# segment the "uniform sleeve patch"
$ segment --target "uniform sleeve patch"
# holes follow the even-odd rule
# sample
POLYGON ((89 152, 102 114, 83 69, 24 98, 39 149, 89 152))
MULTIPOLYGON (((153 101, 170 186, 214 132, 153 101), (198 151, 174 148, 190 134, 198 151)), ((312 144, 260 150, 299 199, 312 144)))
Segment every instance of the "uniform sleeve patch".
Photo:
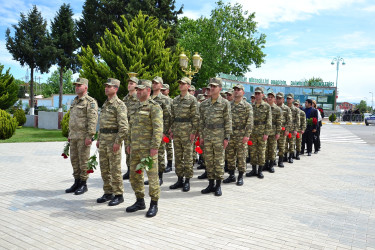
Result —
POLYGON ((91 108, 95 108, 95 103, 92 103, 90 104, 91 108))

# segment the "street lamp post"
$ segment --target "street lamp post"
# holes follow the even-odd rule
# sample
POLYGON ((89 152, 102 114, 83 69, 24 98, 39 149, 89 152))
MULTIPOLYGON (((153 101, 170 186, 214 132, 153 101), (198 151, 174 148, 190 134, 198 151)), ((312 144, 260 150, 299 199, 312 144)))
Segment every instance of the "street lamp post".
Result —
POLYGON ((374 111, 373 102, 373 92, 368 92, 372 94, 372 103, 371 108, 372 106, 372 113, 374 111))
POLYGON ((197 73, 198 73, 201 67, 203 59, 201 57, 198 53, 199 52, 195 52, 195 56, 194 54, 192 58, 193 60, 193 65, 195 69, 196 70, 192 70, 191 67, 191 65, 189 65, 189 69, 187 71, 189 58, 183 53, 178 57, 180 57, 179 62, 182 70, 192 81, 193 76, 197 73))
POLYGON ((337 66, 337 70, 336 83, 336 92, 334 108, 336 110, 337 97, 338 97, 337 93, 338 87, 337 89, 338 79, 338 75, 340 62, 342 62, 342 65, 345 65, 345 63, 344 59, 339 56, 338 56, 334 58, 333 58, 331 62, 331 65, 334 65, 336 61, 337 66))

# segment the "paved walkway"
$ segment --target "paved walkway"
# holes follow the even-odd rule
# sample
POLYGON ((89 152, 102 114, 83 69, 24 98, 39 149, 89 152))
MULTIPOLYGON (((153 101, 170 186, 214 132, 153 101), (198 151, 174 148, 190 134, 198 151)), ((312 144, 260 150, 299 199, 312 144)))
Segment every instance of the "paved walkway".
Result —
MULTIPOLYGON (((174 173, 166 173, 157 217, 145 218, 145 210, 130 214, 125 212, 125 208, 134 202, 135 198, 128 181, 124 181, 125 191, 125 203, 115 207, 95 203, 96 199, 102 195, 102 183, 99 170, 95 172, 88 181, 89 191, 81 196, 65 194, 64 190, 72 184, 71 169, 69 160, 65 160, 60 156, 64 143, 42 143, 0 144, 0 248, 5 249, 138 249, 331 249, 375 249, 375 169, 374 159, 375 147, 367 144, 336 143, 330 140, 323 142, 321 153, 310 157, 304 156, 293 164, 287 164, 284 169, 277 168, 275 174, 265 173, 265 179, 245 178, 245 185, 239 188, 234 184, 224 184, 222 198, 211 195, 201 195, 200 191, 208 182, 193 178, 191 192, 171 191, 167 187, 176 181, 174 173)), ((331 134, 337 134, 344 128, 340 126, 324 126, 322 137, 329 138, 331 134)), ((195 171, 196 177, 202 171, 195 171)), ((150 200, 147 196, 147 207, 150 200)))

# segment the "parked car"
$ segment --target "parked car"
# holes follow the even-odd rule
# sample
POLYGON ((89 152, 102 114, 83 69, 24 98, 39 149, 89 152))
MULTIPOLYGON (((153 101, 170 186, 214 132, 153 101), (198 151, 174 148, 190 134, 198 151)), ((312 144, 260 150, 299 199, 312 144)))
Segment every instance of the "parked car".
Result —
POLYGON ((370 125, 371 124, 375 124, 375 114, 373 114, 365 118, 365 122, 366 126, 370 125))

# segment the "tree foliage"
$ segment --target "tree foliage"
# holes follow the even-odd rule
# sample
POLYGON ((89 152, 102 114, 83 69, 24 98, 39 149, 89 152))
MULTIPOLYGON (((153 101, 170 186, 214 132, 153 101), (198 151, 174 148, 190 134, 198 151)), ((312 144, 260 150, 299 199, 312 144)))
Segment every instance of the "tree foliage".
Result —
POLYGON ((117 94, 121 97, 125 96, 127 93, 126 81, 128 78, 127 72, 137 72, 139 78, 150 79, 156 76, 161 76, 167 84, 174 83, 183 75, 179 68, 178 54, 182 52, 178 45, 174 54, 170 48, 165 48, 165 42, 169 34, 169 29, 164 29, 158 25, 158 19, 149 16, 140 12, 130 23, 122 16, 124 26, 113 23, 116 29, 112 32, 107 30, 101 39, 101 43, 98 45, 99 51, 99 58, 94 58, 94 53, 90 46, 82 49, 82 55, 77 56, 82 65, 80 76, 89 79, 89 94, 98 100, 99 105, 103 104, 106 99, 103 83, 110 77, 119 79, 122 83, 117 94))
POLYGON ((367 111, 367 102, 365 100, 361 100, 360 103, 355 107, 362 113, 368 112, 367 111))
POLYGON ((0 140, 3 140, 8 139, 13 136, 14 133, 16 129, 18 123, 16 118, 12 118, 6 111, 0 109, 0 140))
POLYGON ((4 65, 0 65, 0 109, 6 110, 7 109, 14 105, 18 99, 18 93, 19 87, 14 78, 9 72, 10 68, 4 73, 6 74, 3 73, 4 65))
POLYGON ((199 52, 203 59, 202 67, 200 71, 194 78, 194 82, 196 82, 198 87, 204 86, 209 78, 213 77, 219 73, 224 73, 238 76, 242 76, 249 71, 252 64, 259 68, 264 61, 265 55, 262 50, 265 47, 266 37, 263 33, 256 37, 257 31, 255 19, 255 13, 249 13, 243 10, 241 5, 237 3, 233 5, 219 1, 215 9, 211 11, 210 18, 201 17, 196 20, 185 17, 180 20, 178 26, 178 31, 181 36, 179 40, 180 45, 190 53, 199 52))
POLYGON ((46 27, 47 23, 42 17, 36 6, 34 6, 27 15, 20 13, 20 19, 17 25, 12 25, 15 31, 14 38, 10 34, 10 29, 8 28, 6 32, 6 45, 7 49, 12 55, 14 60, 19 61, 22 67, 26 65, 30 67, 31 76, 30 87, 31 108, 34 108, 34 91, 33 86, 34 70, 38 70, 41 74, 47 72, 52 64, 53 60, 53 53, 54 51, 51 39, 46 27))
MULTIPOLYGON (((55 70, 47 80, 47 83, 42 85, 43 86, 42 91, 43 96, 45 97, 49 97, 54 94, 58 94, 60 89, 60 72, 59 70, 55 70)), ((73 72, 70 70, 65 70, 63 74, 63 86, 62 91, 63 89, 63 94, 74 94, 75 92, 75 88, 73 84, 72 85, 73 80, 72 78, 73 72)))
POLYGON ((24 110, 20 109, 17 109, 14 113, 13 118, 14 116, 17 120, 18 124, 18 126, 23 126, 26 122, 26 116, 24 110))
POLYGON ((319 82, 323 82, 323 79, 319 77, 314 77, 310 78, 307 82, 308 82, 308 86, 312 86, 313 83, 319 82))
POLYGON ((68 112, 64 115, 62 120, 61 123, 62 134, 64 137, 68 138, 69 134, 69 126, 70 114, 70 110, 68 110, 68 112))

